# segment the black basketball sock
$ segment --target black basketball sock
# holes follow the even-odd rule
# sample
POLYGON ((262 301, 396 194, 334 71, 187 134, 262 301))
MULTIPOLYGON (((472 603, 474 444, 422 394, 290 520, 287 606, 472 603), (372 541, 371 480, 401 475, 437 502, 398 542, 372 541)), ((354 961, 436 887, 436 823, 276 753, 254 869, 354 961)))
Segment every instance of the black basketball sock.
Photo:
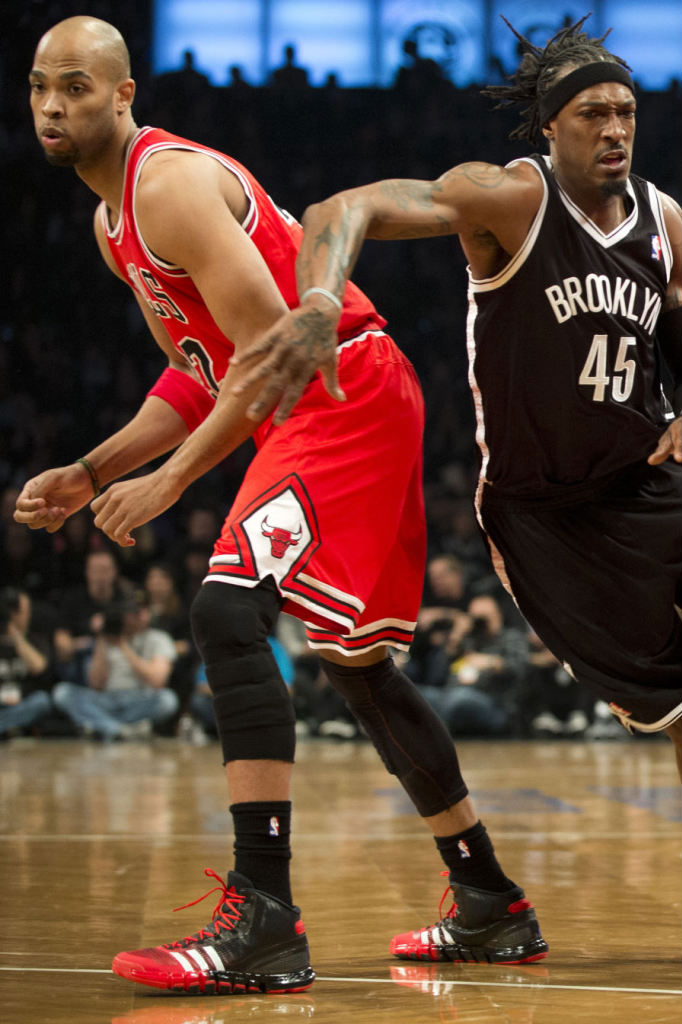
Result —
POLYGON ((473 826, 452 836, 435 838, 436 845, 449 871, 451 884, 462 884, 490 892, 503 893, 515 887, 515 883, 506 876, 497 860, 492 843, 483 824, 479 821, 473 826))
POLYGON ((289 865, 291 856, 290 840, 291 804, 288 800, 267 802, 247 802, 230 805, 230 812, 234 821, 235 839, 234 845, 235 861, 234 869, 248 878, 257 889, 274 896, 288 904, 292 905, 289 865))

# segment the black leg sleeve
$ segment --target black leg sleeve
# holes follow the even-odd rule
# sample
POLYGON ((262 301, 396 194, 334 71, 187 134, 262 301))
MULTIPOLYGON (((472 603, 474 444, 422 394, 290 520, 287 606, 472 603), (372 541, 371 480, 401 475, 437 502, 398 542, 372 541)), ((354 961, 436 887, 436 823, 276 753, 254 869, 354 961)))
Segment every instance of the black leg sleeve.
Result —
POLYGON ((418 688, 388 658, 369 667, 341 666, 323 659, 324 670, 333 686, 345 699, 349 707, 374 744, 389 772, 397 777, 423 817, 435 816, 464 798, 469 793, 462 778, 453 742, 444 724, 419 692, 418 688))

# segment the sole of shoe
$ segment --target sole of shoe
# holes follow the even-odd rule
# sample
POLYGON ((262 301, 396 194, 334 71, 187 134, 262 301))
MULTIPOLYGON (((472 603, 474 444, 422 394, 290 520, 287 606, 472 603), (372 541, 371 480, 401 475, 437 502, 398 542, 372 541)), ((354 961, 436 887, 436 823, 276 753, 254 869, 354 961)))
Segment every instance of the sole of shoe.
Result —
POLYGON ((222 995, 251 993, 270 994, 283 994, 301 992, 310 988, 315 979, 315 973, 311 967, 284 974, 268 974, 242 971, 202 973, 179 970, 175 972, 156 968, 152 965, 142 965, 138 960, 127 957, 123 952, 114 958, 112 969, 115 974, 127 980, 153 988, 193 995, 222 995))
POLYGON ((442 946, 400 951, 392 948, 391 953, 400 959, 428 962, 477 963, 500 964, 518 964, 534 962, 543 959, 548 955, 549 947, 543 939, 538 939, 521 947, 493 951, 485 947, 442 946))

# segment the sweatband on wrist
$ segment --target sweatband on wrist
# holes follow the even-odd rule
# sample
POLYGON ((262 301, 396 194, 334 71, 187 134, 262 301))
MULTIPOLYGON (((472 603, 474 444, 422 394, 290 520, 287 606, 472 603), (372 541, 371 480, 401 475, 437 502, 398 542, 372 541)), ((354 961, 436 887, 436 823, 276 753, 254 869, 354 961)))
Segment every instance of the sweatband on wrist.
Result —
POLYGON ((538 101, 540 122, 543 126, 553 117, 578 93, 591 86, 605 82, 617 82, 626 86, 634 93, 634 84, 627 70, 615 61, 596 61, 581 66, 558 80, 538 101))
POLYGON ((212 397, 197 380, 187 373, 172 367, 167 367, 147 394, 147 398, 154 396, 166 401, 183 419, 190 433, 194 431, 210 413, 215 403, 212 397))
POLYGON ((83 457, 74 460, 83 466, 87 471, 90 477, 94 495, 96 498, 101 492, 97 472, 87 458, 83 457))
POLYGON ((299 301, 301 304, 309 295, 316 293, 321 294, 334 304, 340 311, 344 307, 341 301, 335 294, 324 288, 315 286, 309 288, 300 296, 299 301))

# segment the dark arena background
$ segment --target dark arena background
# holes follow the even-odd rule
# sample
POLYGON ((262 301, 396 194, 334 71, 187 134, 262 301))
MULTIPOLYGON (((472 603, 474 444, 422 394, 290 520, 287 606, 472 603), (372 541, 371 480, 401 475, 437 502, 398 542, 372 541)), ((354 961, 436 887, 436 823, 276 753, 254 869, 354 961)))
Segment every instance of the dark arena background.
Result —
MULTIPOLYGON (((538 911, 551 955, 536 964, 497 966, 397 961, 387 955, 390 935, 437 921, 440 861, 414 809, 323 681, 293 626, 277 637, 296 708, 298 733, 292 873, 295 897, 302 905, 318 981, 298 995, 175 998, 116 979, 109 970, 114 953, 188 934, 211 915, 212 900, 173 916, 172 908, 202 894, 204 865, 224 874, 232 842, 219 746, 209 724, 187 710, 202 685, 186 612, 251 453, 250 441, 188 489, 176 506, 137 533, 137 545, 115 552, 122 587, 148 588, 150 567, 169 564, 179 602, 168 629, 182 654, 173 680, 182 709, 170 723, 120 744, 80 737, 59 714, 0 736, 0 1018, 4 1024, 222 1024, 241 1022, 347 1024, 678 1024, 680 999, 680 793, 670 742, 662 737, 629 736, 537 643, 496 581, 472 511, 478 466, 473 409, 467 381, 465 263, 456 238, 366 244, 353 278, 369 295, 420 376, 426 402, 425 475, 429 560, 424 605, 459 607, 465 595, 493 594, 507 628, 526 644, 507 717, 492 735, 454 734, 467 783, 510 876, 521 878, 538 911)), ((299 219, 307 205, 341 189, 388 177, 432 179, 467 159, 506 163, 530 149, 507 139, 519 117, 480 95, 482 86, 502 83, 518 62, 516 43, 499 14, 538 44, 594 8, 585 30, 595 36, 614 26, 606 45, 632 65, 638 105, 633 171, 682 201, 682 12, 678 0, 601 0, 552 4, 516 0, 137 0, 65 2, 4 0, 0 8, 0 141, 3 168, 0 327, 0 585, 25 591, 32 604, 31 630, 46 639, 51 686, 64 679, 56 638, 91 555, 109 550, 86 509, 56 535, 29 531, 11 519, 16 498, 27 478, 80 456, 132 418, 164 365, 129 290, 104 267, 91 230, 97 199, 72 171, 48 167, 33 133, 27 77, 38 38, 61 18, 87 13, 116 24, 128 43, 138 90, 134 110, 137 125, 156 125, 228 153, 250 168, 279 205, 299 219)), ((423 668, 442 621, 434 618, 412 654, 423 668)))

